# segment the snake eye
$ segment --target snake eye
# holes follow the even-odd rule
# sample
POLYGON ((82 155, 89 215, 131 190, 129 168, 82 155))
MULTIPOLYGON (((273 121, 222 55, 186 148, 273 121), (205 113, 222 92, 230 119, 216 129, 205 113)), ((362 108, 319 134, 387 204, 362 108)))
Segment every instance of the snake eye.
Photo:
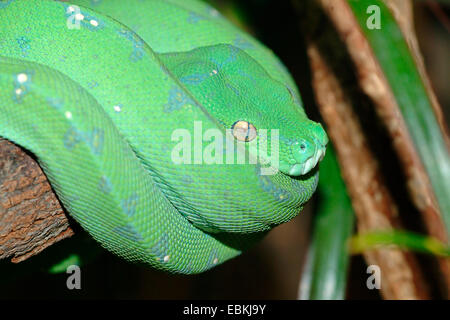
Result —
POLYGON ((237 140, 247 142, 251 141, 256 138, 257 133, 256 132, 256 128, 252 124, 248 122, 243 120, 239 120, 234 123, 231 128, 232 130, 233 135, 237 140))

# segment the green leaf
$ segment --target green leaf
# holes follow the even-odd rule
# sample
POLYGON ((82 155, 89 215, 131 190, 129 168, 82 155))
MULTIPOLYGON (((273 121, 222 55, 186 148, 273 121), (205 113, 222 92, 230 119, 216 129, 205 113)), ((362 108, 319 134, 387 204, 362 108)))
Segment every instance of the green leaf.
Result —
POLYGON ((445 257, 450 257, 450 247, 434 238, 411 232, 407 232, 398 230, 393 230, 391 231, 379 231, 356 235, 351 239, 350 244, 351 252, 355 254, 375 248, 384 248, 390 246, 394 246, 409 250, 445 257))
POLYGON ((318 203, 316 215, 314 219, 314 228, 305 268, 302 275, 299 298, 303 299, 324 300, 336 300, 345 298, 347 272, 349 261, 349 252, 347 244, 353 232, 354 216, 350 200, 347 194, 332 147, 328 146, 326 155, 320 166, 320 176, 325 178, 319 180, 318 193, 318 203))

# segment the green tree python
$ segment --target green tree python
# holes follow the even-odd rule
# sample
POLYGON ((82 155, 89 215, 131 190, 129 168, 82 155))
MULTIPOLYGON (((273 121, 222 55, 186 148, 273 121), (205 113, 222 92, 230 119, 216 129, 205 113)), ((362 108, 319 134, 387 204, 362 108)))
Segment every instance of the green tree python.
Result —
POLYGON ((106 249, 127 260, 170 272, 189 274, 205 271, 239 254, 264 236, 270 229, 295 217, 316 189, 318 178, 318 162, 323 158, 328 139, 321 125, 308 119, 295 84, 286 69, 274 53, 227 21, 215 9, 197 0, 92 0, 65 2, 38 0, 2 0, 0 4, 0 136, 17 144, 34 154, 67 212, 96 240, 106 249), (240 153, 256 161, 236 162, 240 153), (263 169, 272 169, 268 175, 263 169))

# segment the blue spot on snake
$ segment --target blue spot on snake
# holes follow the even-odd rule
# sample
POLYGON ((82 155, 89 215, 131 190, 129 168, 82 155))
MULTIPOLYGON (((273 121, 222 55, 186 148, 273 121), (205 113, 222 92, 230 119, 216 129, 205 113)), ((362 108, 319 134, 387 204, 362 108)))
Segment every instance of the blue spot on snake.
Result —
POLYGON ((102 152, 104 141, 104 132, 103 130, 98 128, 94 128, 91 132, 89 132, 87 139, 88 143, 91 148, 92 152, 95 154, 99 154, 102 152))
POLYGON ((136 62, 142 59, 144 55, 144 47, 145 45, 142 39, 141 39, 133 32, 128 30, 122 29, 118 31, 118 34, 128 40, 132 43, 133 51, 129 57, 130 61, 135 62, 136 62))
POLYGON ((144 239, 143 238, 135 228, 135 227, 129 224, 126 224, 126 225, 114 228, 113 231, 114 232, 127 239, 131 241, 135 241, 136 242, 141 241, 144 239))
POLYGON ((169 113, 180 109, 184 106, 188 104, 194 104, 192 100, 189 96, 185 95, 187 94, 177 86, 173 85, 169 92, 169 96, 168 103, 164 105, 164 107, 163 111, 169 113))
POLYGON ((21 49, 23 57, 28 55, 28 52, 31 48, 30 44, 31 40, 30 40, 24 36, 22 36, 16 39, 17 43, 18 44, 20 49, 21 49))
POLYGON ((86 133, 80 131, 74 127, 70 127, 66 132, 63 139, 64 140, 64 144, 67 149, 72 150, 79 142, 84 141, 88 145, 92 152, 92 153, 97 155, 101 153, 103 148, 104 140, 104 133, 102 129, 95 128, 91 131, 86 133))
POLYGON ((84 13, 83 14, 85 18, 81 21, 81 25, 91 31, 95 32, 104 28, 105 25, 103 21, 99 20, 97 17, 84 13))
POLYGON ((3 9, 10 5, 14 0, 8 0, 6 1, 1 1, 0 4, 0 9, 3 9))
POLYGON ((95 81, 92 81, 87 84, 88 86, 88 88, 92 89, 98 87, 99 85, 99 83, 95 81))
POLYGON ((130 217, 134 215, 136 211, 136 209, 138 198, 137 194, 133 193, 130 197, 121 201, 121 206, 124 212, 130 217))
POLYGON ((79 133, 75 128, 71 127, 66 131, 66 132, 64 136, 64 145, 68 150, 72 150, 82 139, 80 134, 79 133))

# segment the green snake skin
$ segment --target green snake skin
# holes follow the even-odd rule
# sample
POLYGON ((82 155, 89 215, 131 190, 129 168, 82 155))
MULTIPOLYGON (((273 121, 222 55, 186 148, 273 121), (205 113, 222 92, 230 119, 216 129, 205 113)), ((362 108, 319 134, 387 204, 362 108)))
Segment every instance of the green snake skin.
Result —
MULTIPOLYGON (((171 272, 189 274, 205 271, 239 254, 264 236, 270 229, 295 217, 315 190, 318 180, 317 164, 323 157, 328 139, 321 125, 307 118, 294 82, 280 61, 271 51, 224 19, 216 10, 201 2, 192 0, 99 0, 66 2, 29 0, 0 0, 0 136, 21 146, 35 155, 67 212, 105 248, 125 259, 171 272), (269 156, 258 158, 257 163, 208 163, 200 158, 208 152, 220 160, 221 148, 210 148, 207 131, 224 133, 222 137, 239 121, 257 130, 253 142, 267 142, 269 155, 279 150, 278 162, 269 156), (179 153, 188 160, 180 164, 173 159, 181 140, 191 142, 179 153), (270 167, 280 170, 273 174, 262 174, 262 169, 270 167), (191 141, 179 137, 176 133, 191 133, 191 141), (278 135, 263 135, 263 130, 278 130, 278 135)), ((250 157, 260 154, 262 147, 253 143, 231 140, 244 147, 229 159, 235 160, 240 153, 250 157)))

